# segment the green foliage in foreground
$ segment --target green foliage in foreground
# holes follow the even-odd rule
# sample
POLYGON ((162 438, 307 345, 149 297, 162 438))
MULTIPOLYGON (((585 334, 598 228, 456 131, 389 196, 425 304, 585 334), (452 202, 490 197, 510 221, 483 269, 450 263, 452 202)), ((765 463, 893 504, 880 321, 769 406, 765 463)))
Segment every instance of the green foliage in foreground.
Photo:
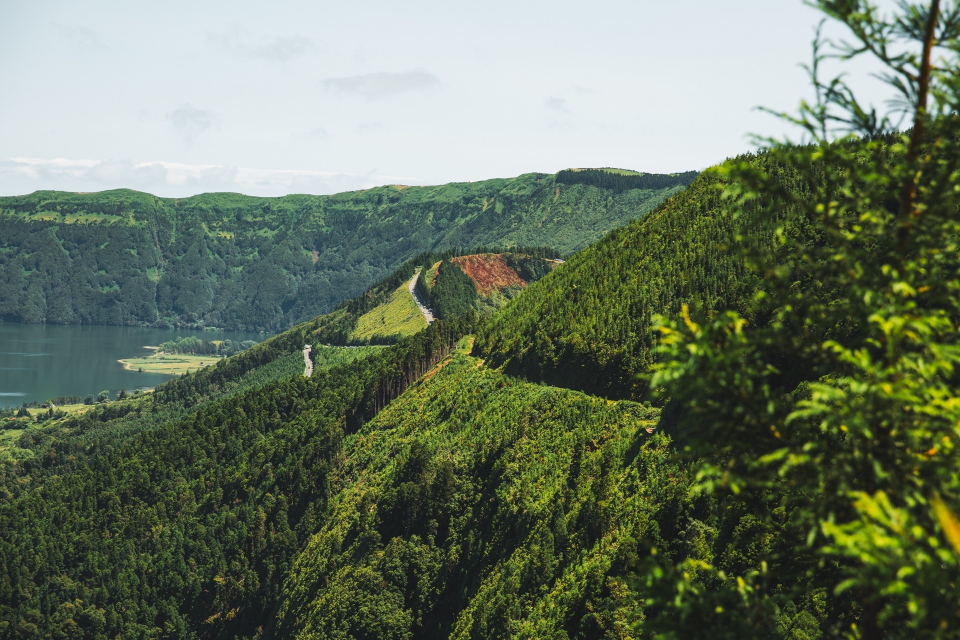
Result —
MULTIPOLYGON (((784 233, 782 248, 768 259, 759 255, 755 266, 764 273, 765 295, 754 300, 753 315, 770 319, 755 325, 732 311, 705 322, 663 322, 665 365, 653 380, 685 410, 690 452, 708 456, 699 466, 703 491, 720 496, 735 494, 754 498, 757 522, 785 521, 782 551, 758 555, 739 572, 721 577, 717 566, 699 565, 696 578, 683 574, 688 564, 669 569, 662 577, 676 586, 663 599, 672 603, 658 626, 675 630, 674 617, 688 617, 702 627, 704 612, 722 606, 712 624, 719 629, 734 620, 754 630, 772 629, 778 592, 771 589, 762 566, 781 558, 779 577, 796 576, 797 591, 831 593, 850 605, 824 625, 826 631, 872 638, 960 637, 960 559, 944 535, 933 505, 939 498, 955 509, 960 503, 960 383, 957 373, 960 362, 960 250, 960 194, 954 185, 960 172, 960 120, 949 117, 927 122, 923 154, 912 155, 908 136, 890 146, 879 140, 853 145, 825 145, 815 150, 782 150, 813 188, 823 177, 811 170, 821 161, 830 168, 821 197, 794 203, 819 219, 827 241, 818 244, 784 233), (893 198, 903 185, 913 185, 914 197, 893 198), (797 371, 807 374, 807 381, 797 385, 797 371)), ((750 166, 730 166, 726 171, 742 186, 738 199, 776 192, 777 184, 769 175, 750 166)))
MULTIPOLYGON (((762 276, 763 291, 750 302, 751 321, 734 311, 698 321, 685 311, 678 321, 660 320, 663 365, 653 380, 681 408, 690 456, 705 456, 697 465, 699 492, 722 500, 735 495, 752 502, 758 526, 743 539, 759 549, 776 525, 781 548, 758 553, 735 572, 709 561, 666 564, 649 573, 647 582, 663 609, 650 625, 666 638, 770 636, 783 631, 776 619, 783 597, 821 593, 830 613, 816 631, 846 638, 960 638, 960 542, 955 515, 960 504, 960 327, 960 187, 960 83, 960 5, 901 5, 899 14, 888 20, 862 2, 821 2, 820 8, 849 27, 861 42, 851 53, 872 52, 887 68, 914 122, 908 134, 892 133, 887 122, 863 109, 840 78, 823 85, 817 75, 822 56, 816 47, 811 71, 819 102, 804 106, 796 121, 814 135, 826 137, 835 123, 845 124, 864 138, 805 148, 777 144, 775 152, 795 169, 811 196, 793 198, 770 173, 749 164, 726 165, 732 214, 748 201, 786 202, 820 231, 817 239, 780 227, 773 250, 747 254, 747 264, 762 276), (935 44, 952 53, 930 65, 935 44), (786 590, 771 583, 771 576, 794 586, 786 590)), ((763 221, 740 214, 741 227, 748 238, 763 221)))
POLYGON ((549 245, 566 254, 580 249, 622 223, 644 215, 664 198, 683 188, 680 182, 620 190, 581 184, 557 190, 555 175, 527 174, 514 178, 426 187, 384 187, 330 196, 293 195, 280 198, 259 198, 221 192, 174 200, 126 190, 87 194, 39 192, 26 196, 0 198, 0 320, 68 324, 149 324, 277 331, 333 309, 336 305, 361 293, 417 254, 463 246, 494 245, 502 246, 549 245))

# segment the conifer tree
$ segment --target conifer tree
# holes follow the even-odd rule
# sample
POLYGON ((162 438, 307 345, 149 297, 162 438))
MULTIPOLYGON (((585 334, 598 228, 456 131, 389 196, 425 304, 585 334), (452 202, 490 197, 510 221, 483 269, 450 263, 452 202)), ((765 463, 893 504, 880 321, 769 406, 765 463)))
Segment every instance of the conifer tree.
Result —
POLYGON ((817 98, 790 117, 811 139, 803 146, 769 140, 772 154, 799 170, 803 190, 787 191, 773 174, 748 163, 730 163, 719 170, 731 214, 739 220, 746 260, 762 281, 748 314, 729 312, 708 319, 685 307, 679 320, 660 320, 664 363, 652 381, 682 409, 687 454, 706 457, 697 465, 698 491, 725 506, 746 505, 755 514, 753 529, 738 531, 740 548, 751 551, 739 564, 720 558, 657 563, 647 578, 655 613, 647 624, 665 637, 768 637, 943 638, 960 636, 960 567, 953 514, 960 510, 960 327, 960 215, 960 64, 960 10, 951 2, 900 3, 890 17, 865 0, 819 0, 813 4, 852 33, 852 44, 833 45, 817 36, 810 73, 817 98), (842 77, 822 81, 823 62, 836 58, 844 61, 868 55, 881 63, 897 98, 891 114, 862 105, 842 77), (777 213, 787 211, 807 224, 805 231, 776 225, 777 213))

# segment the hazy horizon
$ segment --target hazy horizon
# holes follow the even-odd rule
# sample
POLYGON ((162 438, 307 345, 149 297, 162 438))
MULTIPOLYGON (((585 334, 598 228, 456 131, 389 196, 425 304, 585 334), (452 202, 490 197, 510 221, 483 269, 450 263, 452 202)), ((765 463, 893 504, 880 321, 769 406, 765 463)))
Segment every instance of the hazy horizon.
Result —
POLYGON ((92 192, 124 187, 172 198, 225 190, 251 195, 328 194, 388 184, 427 185, 510 177, 531 172, 553 173, 568 167, 617 167, 655 174, 700 170, 753 147, 747 134, 782 135, 789 127, 755 107, 791 110, 798 104, 817 13, 801 3, 748 0, 717 4, 698 0, 682 4, 601 2, 587 7, 569 2, 487 3, 471 6, 432 2, 349 4, 286 2, 263 7, 250 3, 168 3, 162 9, 107 0, 82 5, 60 1, 0 5, 0 47, 8 96, 0 105, 0 195, 21 195, 39 190, 92 192))

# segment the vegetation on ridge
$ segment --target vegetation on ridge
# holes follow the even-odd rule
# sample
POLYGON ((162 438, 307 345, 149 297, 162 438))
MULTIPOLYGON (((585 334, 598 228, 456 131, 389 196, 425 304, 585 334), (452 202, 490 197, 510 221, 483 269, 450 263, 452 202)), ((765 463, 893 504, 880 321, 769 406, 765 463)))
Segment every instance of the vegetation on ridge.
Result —
POLYGON ((408 286, 408 282, 404 282, 390 294, 388 300, 356 319, 356 325, 348 338, 353 342, 361 342, 379 339, 391 339, 415 334, 425 328, 428 324, 410 292, 408 286))
MULTIPOLYGON (((723 214, 725 205, 716 175, 708 172, 642 219, 628 224, 575 255, 549 279, 533 285, 519 299, 480 328, 476 349, 492 366, 501 366, 509 373, 614 398, 641 398, 647 385, 638 375, 650 370, 655 339, 652 315, 678 313, 683 302, 706 314, 716 309, 739 308, 752 293, 757 283, 733 248, 737 243, 735 222, 723 214)), ((790 187, 797 178, 794 171, 766 153, 745 159, 761 167, 768 167, 790 187)), ((793 223, 781 215, 785 224, 793 223)))
POLYGON ((453 253, 410 261, 366 295, 201 372, 161 385, 151 397, 101 405, 74 421, 78 432, 53 435, 28 458, 0 461, 0 637, 330 638, 597 638, 944 639, 960 637, 960 377, 960 188, 960 64, 948 54, 931 68, 933 44, 960 52, 960 6, 902 5, 894 21, 882 19, 865 1, 819 1, 821 10, 847 24, 866 50, 885 56, 911 109, 913 129, 905 135, 859 104, 841 81, 819 81, 820 49, 811 68, 819 102, 804 106, 797 120, 819 139, 806 147, 771 143, 769 152, 732 160, 702 178, 644 222, 629 225, 572 259, 487 320, 465 314, 309 379, 299 375, 245 382, 290 356, 310 337, 344 334, 420 268, 462 290, 453 253), (837 122, 860 136, 827 141, 837 122))
POLYGON ((699 172, 693 171, 675 174, 649 174, 613 169, 570 169, 557 172, 557 182, 562 184, 569 185, 579 184, 596 186, 611 190, 617 193, 631 189, 661 189, 674 187, 679 185, 688 186, 696 177, 699 172))
POLYGON ((329 196, 292 195, 280 198, 261 198, 222 193, 174 199, 125 190, 88 194, 39 192, 26 196, 0 198, 0 320, 68 324, 148 324, 276 331, 313 318, 360 294, 417 254, 463 246, 550 245, 565 254, 578 250, 622 223, 641 216, 683 186, 679 183, 616 191, 583 183, 559 189, 554 174, 527 174, 514 178, 401 189, 383 187, 329 196))

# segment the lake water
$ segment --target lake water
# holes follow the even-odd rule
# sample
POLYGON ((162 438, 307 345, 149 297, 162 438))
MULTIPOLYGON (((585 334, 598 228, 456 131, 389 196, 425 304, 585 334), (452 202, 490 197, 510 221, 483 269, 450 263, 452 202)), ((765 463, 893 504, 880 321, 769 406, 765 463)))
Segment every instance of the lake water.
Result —
POLYGON ((122 389, 152 388, 173 376, 124 370, 118 359, 150 355, 151 351, 144 349, 145 344, 155 346, 178 337, 195 336, 204 340, 230 339, 236 341, 250 340, 261 341, 270 336, 254 333, 197 331, 132 327, 22 324, 0 322, 0 407, 18 405, 24 402, 43 402, 55 396, 78 395, 82 397, 96 394, 103 390, 110 390, 113 397, 122 389))

